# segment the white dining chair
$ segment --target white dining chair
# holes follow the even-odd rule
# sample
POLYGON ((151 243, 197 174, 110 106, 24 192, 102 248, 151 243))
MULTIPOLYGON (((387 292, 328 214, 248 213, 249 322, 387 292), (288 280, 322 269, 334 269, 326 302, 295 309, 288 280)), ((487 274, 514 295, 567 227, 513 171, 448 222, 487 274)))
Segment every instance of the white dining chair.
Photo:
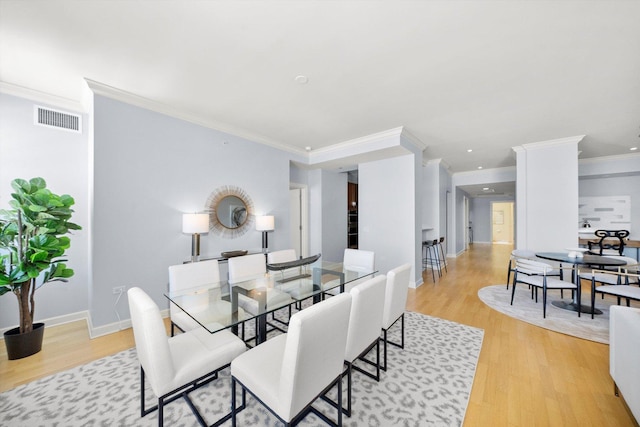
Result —
MULTIPOLYGON (((375 253, 372 251, 348 248, 344 250, 343 261, 343 269, 358 272, 367 272, 375 270, 375 253)), ((322 294, 336 295, 341 292, 340 286, 335 286, 339 279, 334 279, 323 286, 328 289, 322 294)), ((361 278, 345 284, 344 288, 344 292, 349 292, 355 285, 369 279, 367 278, 361 278)))
MULTIPOLYGON (((595 298, 597 293, 601 294, 604 299, 604 295, 610 295, 616 297, 618 306, 621 304, 621 299, 626 299, 626 306, 630 306, 630 300, 640 301, 640 287, 635 285, 640 277, 638 270, 638 262, 631 258, 629 258, 633 262, 623 267, 619 267, 617 271, 593 269, 591 273, 591 318, 594 319, 595 309, 595 298)), ((584 278, 585 274, 581 274, 581 279, 584 278)))
MULTIPOLYGON (((247 391, 287 426, 294 426, 311 411, 328 422, 328 417, 312 406, 313 402, 337 385, 338 402, 342 402, 342 390, 341 383, 347 336, 347 328, 352 299, 351 294, 345 293, 316 304, 294 314, 291 318, 288 332, 267 341, 255 347, 233 360, 231 367, 232 426, 236 427, 236 385, 247 391)), ((342 409, 338 408, 337 425, 342 426, 342 409)))
MULTIPOLYGON (((521 258, 527 259, 536 260, 537 258, 534 251, 526 249, 514 249, 511 253, 509 261, 508 268, 507 283, 506 287, 508 290, 511 278, 511 274, 515 271, 516 259, 521 258)), ((563 277, 563 269, 554 269, 551 271, 547 272, 547 276, 559 276, 562 281, 563 277)))
MULTIPOLYGON (((140 367, 141 418, 158 409, 158 425, 163 426, 163 411, 165 405, 181 397, 185 399, 201 425, 207 425, 189 397, 190 392, 215 379, 219 371, 229 366, 232 360, 246 351, 245 343, 229 331, 222 331, 212 334, 202 328, 194 329, 170 338, 166 335, 166 329, 157 304, 141 289, 135 286, 127 292, 136 349, 140 367), (148 382, 157 400, 157 405, 145 409, 145 378, 148 382)), ((230 413, 223 416, 216 424, 222 423, 231 417, 230 413)))
MULTIPOLYGON (((581 289, 580 285, 565 281, 555 276, 550 276, 549 273, 553 272, 554 268, 550 265, 546 263, 523 258, 517 258, 512 288, 511 305, 513 304, 517 282, 529 285, 536 290, 536 303, 537 301, 537 289, 542 289, 543 295, 543 318, 546 318, 546 312, 547 292, 550 288, 559 290, 568 289, 576 293, 576 302, 579 307, 581 303, 581 289)), ((577 309, 579 318, 581 314, 581 309, 577 309)))
MULTIPOLYGON (((279 287, 292 297, 296 299, 296 308, 301 309, 302 308, 300 299, 312 293, 313 288, 312 284, 297 280, 293 280, 288 284, 283 282, 279 287)), ((286 249, 267 253, 267 265, 283 263, 299 260, 294 249, 286 249)), ((301 277, 302 272, 301 271, 301 267, 294 267, 273 273, 283 281, 289 278, 301 277)))
MULTIPOLYGON (((380 333, 382 325, 383 310, 385 301, 386 275, 380 275, 357 285, 349 292, 352 297, 352 303, 348 326, 348 332, 344 359, 346 368, 343 373, 347 378, 347 404, 345 409, 341 404, 344 414, 350 417, 352 412, 352 371, 355 370, 377 381, 380 381, 380 333), (359 359, 372 365, 376 368, 375 375, 354 364, 359 359), (375 347, 376 351, 375 363, 365 358, 375 347)), ((338 407, 338 403, 325 396, 324 399, 335 407, 338 407)))
MULTIPOLYGON (((170 302, 171 336, 175 335, 176 328, 184 332, 202 327, 194 318, 195 316, 201 323, 223 323, 230 318, 232 308, 230 303, 221 299, 219 265, 217 260, 208 260, 169 266, 169 289, 172 294, 189 289, 206 288, 210 289, 217 288, 217 292, 212 291, 181 297, 185 304, 184 308, 189 310, 190 315, 174 304, 170 302)), ((238 308, 238 318, 242 319, 244 315, 244 309, 238 308)))
MULTIPOLYGON (((233 257, 228 260, 228 270, 230 289, 231 291, 235 283, 253 279, 264 278, 267 273, 266 266, 266 260, 264 254, 252 254, 243 256, 233 257)), ((291 306, 294 302, 290 295, 285 292, 269 287, 266 291, 266 303, 267 307, 283 307, 287 306, 289 311, 289 318, 291 315, 291 306)), ((254 316, 256 316, 260 313, 258 301, 242 294, 238 294, 238 306, 254 316)), ((284 333, 285 330, 271 323, 272 327, 284 333)), ((272 312, 272 320, 285 324, 288 322, 283 322, 276 318, 272 312)), ((256 317, 256 329, 259 320, 256 317)), ((248 341, 254 338, 249 338, 248 341)))
POLYGON ((382 322, 383 356, 383 361, 382 370, 387 371, 387 349, 388 343, 404 350, 405 338, 405 333, 404 316, 410 279, 411 265, 406 263, 389 271, 386 276, 385 297, 384 302, 382 322), (399 319, 401 322, 401 342, 397 343, 389 340, 388 333, 392 326, 396 324, 399 319))

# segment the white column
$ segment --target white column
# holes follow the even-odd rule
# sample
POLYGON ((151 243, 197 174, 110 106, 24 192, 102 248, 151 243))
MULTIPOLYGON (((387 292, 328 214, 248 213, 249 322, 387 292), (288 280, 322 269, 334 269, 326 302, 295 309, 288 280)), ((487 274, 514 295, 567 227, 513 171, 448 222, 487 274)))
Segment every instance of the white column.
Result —
POLYGON ((521 145, 513 148, 517 157, 516 186, 516 218, 517 226, 516 247, 540 251, 561 251, 568 247, 576 247, 578 243, 578 144, 585 136, 576 136, 561 139, 521 145))

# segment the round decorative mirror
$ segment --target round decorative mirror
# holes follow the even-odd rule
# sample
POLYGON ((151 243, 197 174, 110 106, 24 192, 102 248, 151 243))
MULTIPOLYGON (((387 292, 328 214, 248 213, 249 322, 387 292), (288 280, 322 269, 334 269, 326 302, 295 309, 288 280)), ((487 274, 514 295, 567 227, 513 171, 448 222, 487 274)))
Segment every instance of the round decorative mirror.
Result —
POLYGON ((240 236, 246 233, 251 227, 254 222, 253 204, 247 193, 243 190, 234 186, 224 186, 217 189, 211 194, 207 200, 206 207, 210 216, 211 231, 223 237, 231 238, 240 236))

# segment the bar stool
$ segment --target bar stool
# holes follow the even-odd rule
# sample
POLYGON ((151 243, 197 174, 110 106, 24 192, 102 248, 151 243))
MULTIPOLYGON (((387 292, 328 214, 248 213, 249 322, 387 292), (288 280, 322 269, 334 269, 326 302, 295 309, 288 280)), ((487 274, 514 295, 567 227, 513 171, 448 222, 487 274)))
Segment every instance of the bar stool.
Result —
POLYGON ((439 243, 438 239, 436 239, 432 241, 427 241, 423 242, 423 248, 426 248, 426 255, 423 259, 423 269, 431 268, 434 282, 435 282, 435 271, 437 267, 438 272, 438 276, 441 277, 441 264, 440 257, 437 246, 439 243))
MULTIPOLYGON (((432 259, 433 242, 431 241, 424 241, 422 242, 423 252, 423 271, 429 268, 430 266, 430 262, 432 259)), ((433 268, 431 268, 432 270, 432 274, 434 282, 435 282, 435 272, 433 268)))
MULTIPOLYGON (((440 259, 441 259, 441 262, 445 269, 445 272, 448 272, 447 267, 446 257, 443 248, 442 243, 443 243, 445 239, 444 237, 440 237, 438 244, 439 249, 442 256, 440 259)), ((440 268, 441 270, 441 265, 440 268)))

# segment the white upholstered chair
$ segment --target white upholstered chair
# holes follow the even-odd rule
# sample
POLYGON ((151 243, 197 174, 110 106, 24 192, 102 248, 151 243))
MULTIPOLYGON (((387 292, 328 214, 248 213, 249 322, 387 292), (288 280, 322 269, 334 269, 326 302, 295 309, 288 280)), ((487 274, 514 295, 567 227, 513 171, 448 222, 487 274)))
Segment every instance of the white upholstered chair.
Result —
MULTIPOLYGON (((382 325, 383 310, 385 301, 386 275, 381 275, 356 285, 350 292, 352 299, 352 305, 349 319, 347 340, 344 359, 346 368, 345 372, 347 376, 347 408, 343 411, 347 416, 351 416, 352 400, 352 369, 360 372, 377 381, 380 379, 380 333, 382 325), (375 375, 353 364, 358 358, 377 367, 375 375), (376 349, 376 360, 372 362, 364 357, 375 347, 376 349)), ((326 399, 335 406, 336 402, 326 399)))
MULTIPOLYGON (((630 300, 640 301, 640 287, 634 285, 640 276, 638 273, 638 263, 632 258, 628 259, 634 263, 619 268, 618 271, 602 270, 595 269, 591 271, 590 279, 591 283, 591 316, 593 319, 595 312, 595 297, 597 293, 602 293, 603 299, 606 294, 617 297, 617 304, 621 305, 621 299, 626 299, 626 306, 630 306, 630 300)), ((589 276, 583 273, 580 278, 589 278, 589 276)))
MULTIPOLYGON (((328 417, 312 407, 312 403, 320 396, 329 391, 333 386, 338 385, 338 401, 342 402, 342 390, 341 383, 347 336, 347 328, 352 298, 350 294, 344 293, 298 312, 291 317, 288 332, 267 341, 236 358, 231 364, 232 388, 232 426, 236 426, 236 383, 244 390, 248 391, 272 412, 281 421, 287 426, 294 425, 304 418, 309 412, 313 412, 327 422, 331 422, 328 417)), ((342 425, 342 411, 339 407, 337 425, 342 425)))
MULTIPOLYGON (((261 254, 248 255, 230 258, 228 261, 229 282, 231 286, 235 283, 263 276, 267 273, 265 256, 261 254)), ((267 307, 272 306, 285 304, 293 301, 288 294, 277 289, 267 289, 267 307)), ((258 314, 258 302, 243 295, 239 295, 238 304, 246 311, 254 315, 258 314)))
MULTIPOLYGON (((516 259, 521 258, 529 259, 534 260, 538 259, 536 256, 534 251, 526 249, 514 249, 511 253, 508 266, 508 270, 507 283, 506 287, 509 289, 511 275, 515 270, 515 263, 516 259)), ((558 276, 563 279, 563 269, 555 269, 546 273, 549 276, 558 276)))
MULTIPOLYGON (((288 284, 284 283, 280 285, 285 292, 294 298, 298 299, 305 295, 310 295, 313 289, 313 284, 304 283, 299 281, 292 281, 293 283, 288 284)), ((296 261, 298 258, 294 249, 287 249, 267 253, 267 264, 276 264, 294 261, 296 261)), ((281 277, 281 279, 300 277, 302 273, 301 270, 301 266, 279 271, 273 274, 281 277)), ((296 307, 301 310, 301 302, 297 300, 296 307)))
MULTIPOLYGON (((157 409, 159 426, 163 426, 163 409, 165 405, 183 396, 202 425, 207 425, 189 398, 188 393, 216 378, 218 371, 228 366, 234 358, 246 351, 245 343, 227 330, 211 334, 203 328, 194 329, 171 338, 167 337, 165 326, 158 307, 152 299, 140 288, 135 287, 128 290, 128 299, 137 354, 141 369, 141 418, 157 409), (158 399, 158 404, 151 408, 145 409, 145 378, 147 379, 153 392, 158 399)), ((226 414, 217 424, 229 419, 232 414, 226 414)))
MULTIPOLYGON (((213 287, 220 284, 218 260, 208 260, 204 261, 169 266, 169 288, 171 293, 177 292, 188 289, 209 286, 213 287)), ((228 318, 231 312, 231 304, 227 301, 222 300, 219 293, 215 296, 215 300, 211 300, 214 294, 210 293, 201 293, 197 295, 188 296, 189 311, 194 314, 199 307, 198 319, 207 323, 223 323, 221 319, 228 318)), ((171 329, 171 336, 174 335, 176 327, 182 331, 186 331, 202 327, 190 316, 171 302, 170 307, 171 329)), ((238 308, 238 315, 241 320, 244 315, 244 310, 238 308)))
POLYGON ((640 345, 640 309, 621 306, 611 306, 610 311, 610 343, 609 347, 610 353, 610 374, 614 382, 614 391, 616 396, 622 395, 635 419, 640 423, 640 364, 638 360, 640 345))
POLYGON ((387 367, 387 345, 391 344, 404 350, 404 316, 410 279, 411 265, 406 263, 389 271, 386 276, 385 296, 382 320, 383 346, 383 361, 382 369, 386 371, 387 367), (397 343, 388 339, 388 330, 399 320, 401 320, 401 342, 397 343))
MULTIPOLYGON (((228 260, 228 268, 230 291, 234 284, 240 282, 256 278, 264 277, 267 273, 266 266, 266 260, 264 254, 252 254, 243 256, 233 257, 228 260)), ((267 308, 288 305, 289 317, 291 316, 291 305, 294 302, 290 295, 277 289, 269 288, 266 294, 266 302, 267 308)), ((259 314, 259 308, 258 301, 238 293, 238 306, 255 316, 259 314)), ((282 328, 271 324, 272 328, 285 332, 282 328)), ((276 319, 272 311, 272 320, 280 322, 280 320, 276 319)), ((259 319, 256 317, 255 322, 257 331, 259 319)), ((254 338, 249 338, 248 341, 254 338)))
POLYGON ((267 264, 273 264, 286 262, 298 260, 294 249, 286 249, 284 250, 274 251, 267 254, 267 264))
MULTIPOLYGON (((371 271, 375 269, 375 252, 348 248, 344 250, 343 261, 343 268, 347 270, 358 271, 371 271)), ((344 292, 349 292, 354 286, 369 278, 363 278, 347 283, 344 287, 344 292)), ((336 295, 341 292, 340 287, 334 287, 328 290, 324 293, 332 295, 336 295)), ((330 282, 324 286, 327 287, 331 287, 330 282)))
MULTIPOLYGON (((517 258, 513 282, 511 301, 511 306, 513 303, 517 283, 522 283, 532 286, 532 292, 535 288, 536 301, 537 303, 537 289, 542 289, 543 295, 543 318, 546 318, 546 313, 547 291, 550 289, 556 289, 560 290, 567 289, 577 293, 577 304, 580 305, 581 295, 580 286, 570 282, 565 281, 555 276, 550 276, 554 270, 552 266, 546 263, 523 258, 517 258)), ((579 318, 581 314, 581 310, 577 310, 579 318)))

